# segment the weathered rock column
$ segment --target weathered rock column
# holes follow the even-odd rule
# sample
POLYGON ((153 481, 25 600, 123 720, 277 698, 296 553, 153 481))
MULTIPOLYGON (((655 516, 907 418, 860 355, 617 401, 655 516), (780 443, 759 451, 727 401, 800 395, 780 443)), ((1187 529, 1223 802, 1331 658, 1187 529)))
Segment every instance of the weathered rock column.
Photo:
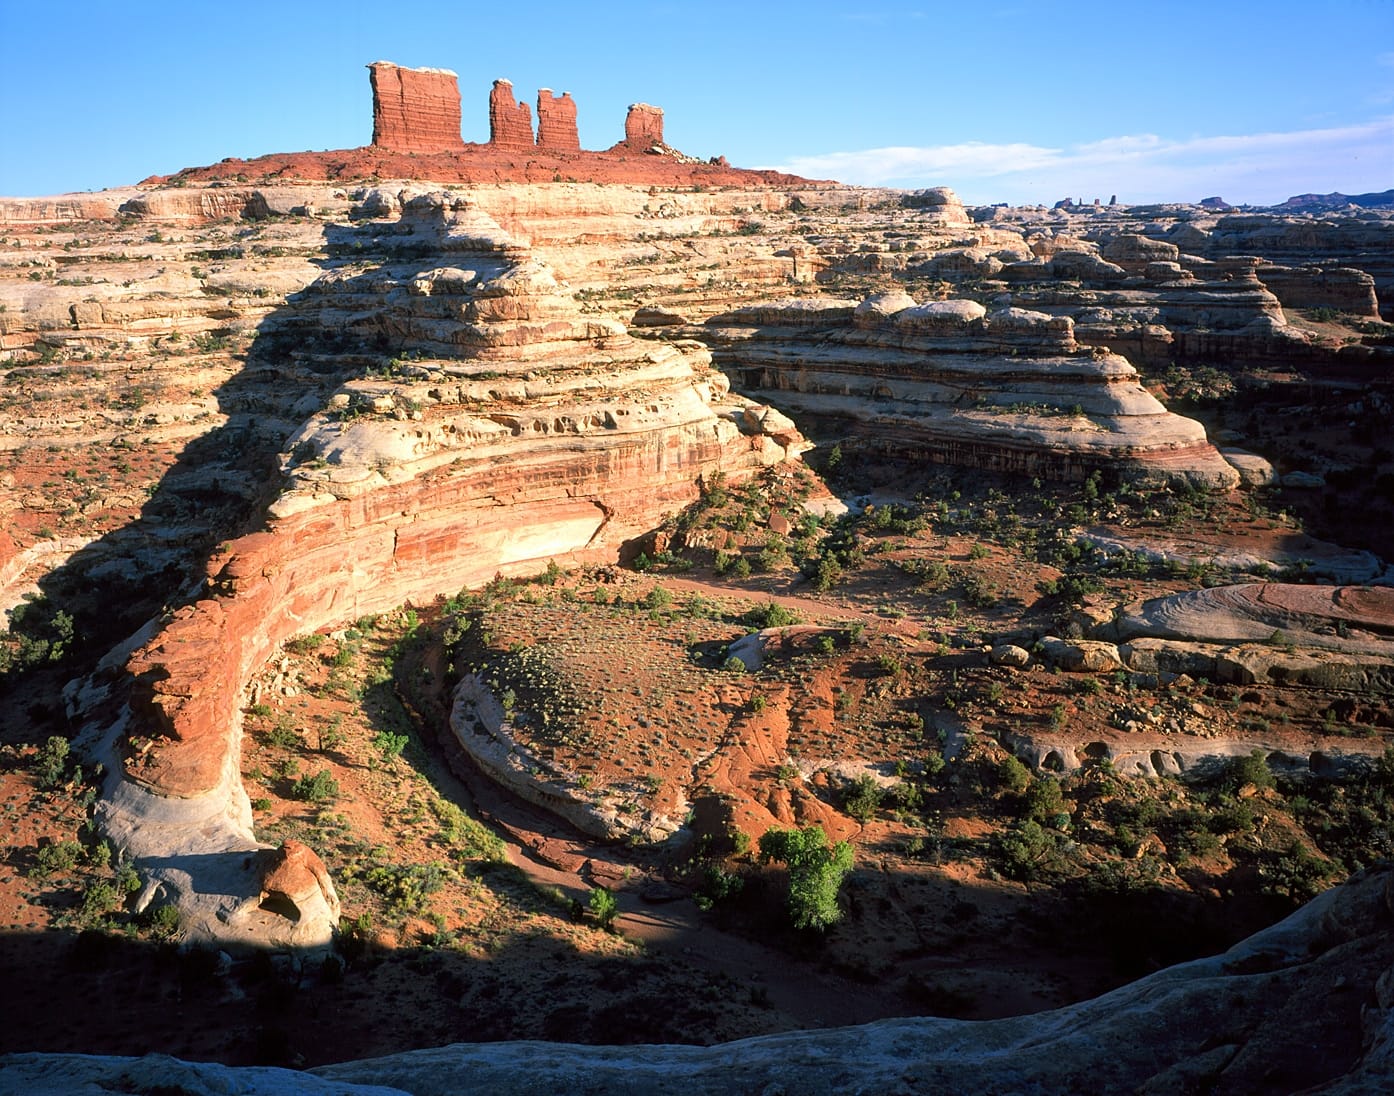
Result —
POLYGON ((663 112, 661 108, 643 103, 637 103, 629 106, 625 122, 625 137, 623 146, 633 151, 642 152, 664 144, 663 112))
POLYGON ((392 151, 426 153, 462 150, 461 121, 461 105, 457 74, 449 70, 429 68, 415 69, 403 68, 384 60, 368 65, 373 95, 373 146, 392 151))
POLYGON ((495 80, 491 90, 489 102, 490 144, 501 148, 531 148, 535 144, 530 110, 527 104, 517 102, 514 98, 511 82, 506 79, 495 80))
POLYGON ((555 98, 550 89, 539 89, 537 103, 537 147, 563 151, 580 151, 580 146, 577 127, 577 114, 576 105, 567 92, 555 98))

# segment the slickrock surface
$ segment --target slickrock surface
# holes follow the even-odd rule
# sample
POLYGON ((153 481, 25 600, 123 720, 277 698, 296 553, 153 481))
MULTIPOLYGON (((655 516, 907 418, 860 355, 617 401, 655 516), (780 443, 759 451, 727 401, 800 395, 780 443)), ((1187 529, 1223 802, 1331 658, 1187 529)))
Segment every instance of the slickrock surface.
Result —
POLYGON ((906 294, 888 294, 861 301, 809 300, 754 306, 713 318, 706 325, 720 348, 718 361, 745 391, 767 393, 770 401, 796 414, 834 415, 855 421, 862 434, 939 462, 1079 480, 1092 469, 1106 467, 1140 479, 1185 480, 1211 489, 1236 486, 1239 476, 1209 444, 1199 424, 1167 412, 1139 383, 1134 369, 1120 356, 1079 348, 1069 319, 1014 308, 990 312, 973 301, 941 301, 918 305, 906 294))
POLYGON ((1132 641, 1134 668, 1173 669, 1183 666, 1193 673, 1210 659, 1214 668, 1206 675, 1246 684, 1260 683, 1356 690, 1367 696, 1394 694, 1394 588, 1358 586, 1320 587, 1273 583, 1251 583, 1200 590, 1152 600, 1134 607, 1105 629, 1109 636, 1132 641))
POLYGON ((1394 975, 1394 881, 1388 866, 1371 869, 1316 898, 1290 917, 1220 955, 1163 970, 1094 1000, 1043 1014, 984 1022, 926 1018, 888 1020, 860 1027, 769 1036, 710 1047, 597 1047, 535 1042, 455 1045, 297 1072, 190 1064, 159 1056, 141 1059, 15 1053, 0 1060, 0 1080, 18 1092, 68 1094, 176 1083, 188 1093, 324 1091, 371 1094, 390 1092, 422 1096, 472 1090, 503 1094, 545 1091, 714 1094, 736 1091, 953 1093, 971 1091, 1136 1093, 1209 1091, 1216 1094, 1318 1092, 1331 1096, 1382 1091, 1394 1083, 1394 1002, 1389 987, 1394 975))
POLYGON ((409 153, 432 153, 462 149, 460 97, 456 73, 441 69, 408 69, 380 60, 368 66, 373 93, 373 146, 391 151, 409 153))

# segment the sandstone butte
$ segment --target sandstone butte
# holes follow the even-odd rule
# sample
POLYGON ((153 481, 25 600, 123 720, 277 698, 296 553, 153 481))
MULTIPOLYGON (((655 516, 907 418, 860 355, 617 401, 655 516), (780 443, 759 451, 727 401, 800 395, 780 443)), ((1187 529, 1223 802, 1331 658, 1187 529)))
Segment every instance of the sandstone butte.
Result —
MULTIPOLYGON (((456 74, 446 69, 406 68, 380 60, 369 66, 373 98, 373 137, 370 146, 348 150, 275 154, 248 160, 229 158, 211 166, 183 170, 173 177, 187 182, 254 177, 263 180, 429 179, 441 183, 532 182, 557 181, 711 186, 776 185, 805 182, 797 177, 777 172, 733 168, 720 156, 706 162, 683 154, 664 143, 663 109, 644 103, 631 104, 623 124, 624 136, 606 151, 582 151, 576 129, 577 105, 567 92, 556 98, 549 88, 538 92, 536 132, 528 103, 516 101, 510 80, 495 80, 488 96, 489 142, 465 143, 461 135, 461 103, 456 74)), ((145 183, 166 181, 156 175, 145 183)))

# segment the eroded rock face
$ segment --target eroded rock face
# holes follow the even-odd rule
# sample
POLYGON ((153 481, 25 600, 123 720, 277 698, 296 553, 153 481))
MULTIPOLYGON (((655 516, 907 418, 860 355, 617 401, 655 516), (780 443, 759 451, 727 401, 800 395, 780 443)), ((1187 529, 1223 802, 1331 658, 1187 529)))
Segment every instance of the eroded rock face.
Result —
POLYGON ((237 766, 243 684, 284 639, 328 624, 483 583, 495 575, 538 570, 548 561, 613 561, 622 545, 697 496, 700 478, 719 472, 737 480, 807 447, 787 419, 751 420, 698 344, 654 345, 633 340, 619 321, 584 312, 546 265, 467 201, 443 192, 397 196, 394 216, 355 220, 353 253, 374 256, 376 265, 334 265, 262 326, 264 336, 297 345, 326 328, 346 332, 351 353, 369 344, 409 347, 419 356, 399 377, 349 381, 287 441, 284 488, 266 513, 266 529, 227 542, 209 562, 204 590, 125 659, 124 674, 91 682, 74 699, 74 709, 101 730, 112 774, 96 815, 104 829, 182 909, 189 936, 242 941, 248 935, 323 944, 338 920, 331 887, 309 849, 287 849, 267 873, 236 865, 257 847, 237 766), (225 869, 205 877, 199 865, 229 859, 225 869), (285 924, 261 923, 279 912, 285 924))
POLYGON ((631 151, 645 152, 651 149, 664 146, 663 109, 644 103, 636 103, 629 106, 625 121, 625 135, 623 146, 631 151))
POLYGON ((554 97, 551 89, 539 89, 537 103, 537 145, 542 148, 566 151, 580 151, 580 146, 577 125, 576 105, 569 93, 564 93, 559 97, 554 97))
POLYGON ((369 66, 373 98, 373 146, 391 151, 413 153, 432 153, 462 149, 460 96, 456 73, 443 69, 411 69, 380 61, 369 66))
POLYGON ((535 143, 530 110, 527 104, 515 101, 511 82, 506 79, 495 80, 491 90, 489 101, 490 144, 500 148, 524 149, 532 147, 535 143))
POLYGON ((1139 480, 1184 481, 1209 488, 1233 488, 1239 477, 1208 442, 1199 424, 1167 412, 1141 385, 1133 368, 1120 356, 1079 348, 1069 319, 1016 308, 990 312, 972 300, 918 304, 901 292, 859 302, 820 299, 751 306, 712 318, 706 327, 719 350, 717 360, 743 392, 766 393, 771 403, 797 414, 834 415, 856 423, 863 434, 896 449, 946 463, 1077 480, 1096 468, 1108 468, 1139 480))
POLYGON ((177 1084, 182 1092, 209 1093, 254 1087, 259 1092, 290 1091, 364 1093, 443 1093, 474 1089, 502 1094, 602 1090, 614 1093, 718 1094, 734 1091, 956 1093, 968 1091, 1119 1094, 1206 1091, 1224 1093, 1319 1091, 1337 1096, 1389 1090, 1394 1075, 1394 871, 1385 866, 1367 870, 1222 954, 1162 970, 1096 999, 1046 1013, 987 1021, 910 1017, 833 1030, 792 1032, 709 1047, 665 1046, 603 1047, 532 1042, 461 1044, 315 1068, 307 1072, 185 1063, 162 1057, 140 1059, 15 1053, 0 1060, 0 1080, 15 1090, 41 1095, 177 1084))

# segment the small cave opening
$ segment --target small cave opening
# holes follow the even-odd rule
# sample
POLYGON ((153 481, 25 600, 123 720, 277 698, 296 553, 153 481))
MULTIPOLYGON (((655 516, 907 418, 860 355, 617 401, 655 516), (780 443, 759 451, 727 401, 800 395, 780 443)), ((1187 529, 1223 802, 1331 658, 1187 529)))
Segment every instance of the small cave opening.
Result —
POLYGON ((286 895, 280 892, 270 892, 264 896, 259 905, 259 909, 284 918, 293 923, 298 923, 301 919, 301 912, 294 902, 286 895))

